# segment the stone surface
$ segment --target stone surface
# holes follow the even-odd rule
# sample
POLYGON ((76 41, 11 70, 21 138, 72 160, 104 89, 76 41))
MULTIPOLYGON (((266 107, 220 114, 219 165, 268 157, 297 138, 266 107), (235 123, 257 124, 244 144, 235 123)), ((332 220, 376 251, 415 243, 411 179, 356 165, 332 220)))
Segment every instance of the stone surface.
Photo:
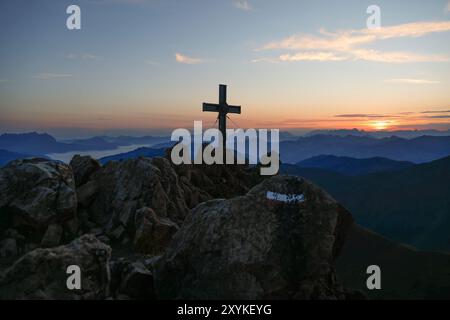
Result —
POLYGON ((155 299, 153 276, 152 272, 146 268, 144 264, 140 261, 129 261, 125 259, 121 259, 112 263, 111 264, 111 273, 112 277, 111 286, 111 293, 115 299, 155 299))
POLYGON ((168 160, 164 158, 137 158, 121 162, 113 161, 109 162, 93 175, 91 182, 96 184, 97 188, 92 200, 86 209, 88 217, 87 219, 96 225, 105 229, 105 233, 117 239, 129 238, 132 242, 135 232, 134 224, 136 211, 144 207, 151 208, 156 214, 158 218, 167 218, 175 222, 181 223, 188 212, 188 208, 185 202, 185 194, 180 185, 178 177, 168 160), (117 231, 121 231, 119 236, 117 231))
POLYGON ((28 243, 40 243, 49 225, 53 224, 60 225, 63 230, 63 237, 69 239, 74 236, 77 230, 77 203, 74 180, 72 172, 68 166, 59 162, 42 159, 15 160, 0 170, 0 239, 5 237, 5 232, 9 229, 14 229, 20 236, 17 242, 19 252, 23 252, 28 243))
POLYGON ((333 262, 343 244, 347 230, 352 222, 351 215, 325 192, 303 179, 295 177, 277 176, 266 180, 249 191, 246 195, 227 200, 213 200, 201 204, 191 211, 165 253, 157 262, 154 270, 155 282, 158 298, 165 299, 179 298, 194 299, 334 299, 346 298, 336 283, 333 262), (268 191, 278 196, 268 199, 268 191))
POLYGON ((111 248, 98 240, 92 235, 85 235, 64 246, 48 249, 36 249, 24 255, 0 275, 0 299, 102 299, 107 296, 110 277, 109 272, 109 261, 111 253, 111 248), (68 290, 66 285, 67 277, 66 270, 69 265, 78 265, 81 270, 81 290, 68 290))
POLYGON ((76 185, 77 187, 82 185, 86 183, 90 178, 92 174, 101 168, 101 164, 96 160, 89 156, 85 156, 75 155, 72 159, 70 163, 70 167, 72 168, 76 185))
POLYGON ((46 248, 58 246, 60 243, 63 231, 62 227, 60 225, 56 224, 51 224, 47 229, 47 230, 42 239, 41 243, 41 247, 46 248))
POLYGON ((158 254, 162 253, 169 244, 174 234, 178 231, 179 227, 167 218, 159 218, 152 209, 145 207, 137 211, 135 217, 135 225, 136 231, 134 239, 134 245, 137 251, 144 254, 158 255, 158 254))

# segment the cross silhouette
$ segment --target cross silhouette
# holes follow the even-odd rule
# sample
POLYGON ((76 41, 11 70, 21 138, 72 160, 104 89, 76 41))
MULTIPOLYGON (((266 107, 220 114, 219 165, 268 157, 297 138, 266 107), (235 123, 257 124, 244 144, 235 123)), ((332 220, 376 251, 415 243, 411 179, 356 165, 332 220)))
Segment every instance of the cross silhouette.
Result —
POLYGON ((237 114, 241 114, 241 106, 236 106, 228 105, 227 100, 227 86, 220 83, 219 88, 219 104, 203 103, 203 112, 218 112, 219 131, 221 131, 223 139, 224 152, 225 152, 226 138, 226 122, 227 114, 230 113, 237 114))

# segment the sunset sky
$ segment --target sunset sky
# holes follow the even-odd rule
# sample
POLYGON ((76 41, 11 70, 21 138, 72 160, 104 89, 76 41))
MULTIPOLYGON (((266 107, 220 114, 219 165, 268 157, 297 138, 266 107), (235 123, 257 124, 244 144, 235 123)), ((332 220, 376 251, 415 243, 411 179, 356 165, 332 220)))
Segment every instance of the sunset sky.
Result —
POLYGON ((205 126, 213 125, 215 116, 201 111, 202 102, 217 102, 218 83, 228 84, 228 103, 242 106, 242 115, 230 115, 234 122, 241 127, 294 129, 353 128, 369 130, 424 129, 450 129, 450 1, 372 0, 337 1, 263 0, 38 0, 7 0, 0 3, 0 132, 44 131, 63 137, 101 133, 120 134, 163 132, 180 127, 191 128, 194 120, 204 120, 205 126), (82 30, 69 31, 66 27, 66 7, 74 3, 81 7, 82 30), (371 3, 381 7, 381 30, 368 30, 366 9, 371 3))

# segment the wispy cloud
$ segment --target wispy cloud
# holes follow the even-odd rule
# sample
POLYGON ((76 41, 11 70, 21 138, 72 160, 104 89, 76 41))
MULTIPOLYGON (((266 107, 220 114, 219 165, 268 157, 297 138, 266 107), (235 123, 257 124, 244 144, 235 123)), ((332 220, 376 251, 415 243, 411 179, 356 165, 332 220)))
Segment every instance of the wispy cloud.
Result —
POLYGON ((6 83, 11 81, 8 79, 0 79, 0 83, 6 83))
POLYGON ((204 60, 199 58, 190 57, 180 53, 176 53, 175 56, 175 58, 178 63, 187 64, 199 64, 204 62, 204 60))
POLYGON ((386 117, 385 115, 373 114, 338 114, 340 115, 335 115, 335 117, 340 118, 381 118, 386 117))
POLYGON ((241 10, 248 11, 253 10, 253 8, 249 2, 250 1, 244 0, 233 0, 233 6, 241 10))
POLYGON ((291 54, 284 54, 279 57, 279 60, 284 62, 289 61, 341 61, 346 60, 346 57, 332 52, 297 52, 299 53, 291 54))
POLYGON ((75 60, 97 60, 101 58, 97 56, 92 54, 86 53, 80 53, 82 54, 74 53, 70 53, 66 55, 67 60, 68 59, 75 60))
POLYGON ((384 82, 391 83, 412 84, 437 84, 441 83, 438 81, 425 79, 421 79, 403 78, 399 78, 395 79, 389 79, 384 82))
POLYGON ((159 65, 159 63, 153 60, 149 59, 145 59, 144 62, 144 63, 148 65, 155 66, 159 65))
POLYGON ((450 1, 449 1, 446 6, 445 10, 447 13, 450 12, 450 1))
POLYGON ((426 118, 441 119, 446 119, 450 118, 450 115, 434 115, 432 116, 426 116, 426 118))
POLYGON ((420 54, 409 52, 382 52, 375 50, 362 48, 361 46, 370 44, 376 41, 390 39, 407 37, 412 38, 417 38, 432 33, 446 32, 450 30, 450 21, 442 21, 438 22, 415 22, 385 27, 378 29, 370 29, 348 30, 333 32, 329 32, 323 29, 319 30, 318 35, 306 34, 296 34, 280 40, 267 43, 255 51, 279 50, 292 51, 298 51, 294 54, 282 54, 276 58, 281 61, 300 61, 305 60, 312 61, 330 61, 361 60, 393 63, 416 62, 432 61, 435 62, 450 61, 450 57, 442 55, 432 55, 420 54))
POLYGON ((426 114, 441 113, 450 113, 450 110, 434 110, 432 111, 424 111, 421 113, 426 114))
POLYGON ((36 75, 31 76, 33 77, 31 78, 43 80, 47 80, 63 78, 69 78, 73 76, 72 74, 68 74, 50 73, 40 73, 36 75))

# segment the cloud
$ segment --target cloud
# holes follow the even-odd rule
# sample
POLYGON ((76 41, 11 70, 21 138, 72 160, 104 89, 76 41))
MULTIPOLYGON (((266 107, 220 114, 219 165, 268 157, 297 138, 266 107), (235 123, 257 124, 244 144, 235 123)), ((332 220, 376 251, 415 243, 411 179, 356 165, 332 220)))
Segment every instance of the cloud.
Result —
POLYGON ((62 78, 68 78, 74 76, 71 74, 66 74, 48 73, 40 73, 31 77, 35 79, 46 80, 62 78))
POLYGON ((144 62, 145 63, 149 65, 155 66, 159 65, 159 63, 150 59, 145 59, 144 62))
POLYGON ((370 44, 376 41, 405 37, 414 38, 420 37, 432 33, 446 32, 450 30, 450 21, 442 21, 438 22, 417 22, 385 27, 376 29, 342 30, 344 31, 330 32, 320 28, 318 35, 306 34, 296 34, 277 41, 270 42, 255 50, 258 51, 276 50, 293 51, 298 51, 294 54, 282 54, 276 58, 281 61, 302 61, 306 60, 327 61, 362 60, 369 61, 395 63, 424 62, 436 62, 449 61, 450 57, 441 55, 432 55, 420 54, 409 52, 382 52, 375 50, 362 48, 361 46, 370 44))
POLYGON ((400 78, 396 79, 389 79, 384 82, 390 83, 394 83, 413 84, 436 84, 440 83, 439 81, 423 79, 419 79, 403 78, 400 78))
POLYGON ((340 118, 381 118, 386 117, 385 115, 373 114, 338 114, 340 115, 335 115, 335 117, 340 118))
POLYGON ((96 60, 101 59, 97 56, 92 54, 86 53, 79 54, 75 53, 70 53, 66 55, 67 60, 68 59, 75 60, 96 60))
POLYGON ((446 119, 450 118, 450 115, 435 115, 433 116, 426 116, 425 118, 441 119, 446 119))
POLYGON ((446 6, 445 10, 446 12, 450 12, 450 1, 449 1, 446 6))
POLYGON ((244 0, 234 0, 233 2, 233 6, 241 10, 248 11, 253 10, 253 8, 249 2, 250 1, 244 0))
POLYGON ((0 83, 6 83, 11 81, 8 79, 0 79, 0 83))
POLYGON ((441 113, 450 113, 450 110, 434 110, 432 111, 424 111, 421 113, 426 114, 441 113))
POLYGON ((180 53, 176 53, 175 56, 175 58, 178 63, 187 64, 199 64, 204 62, 202 59, 190 57, 182 54, 180 53))
POLYGON ((284 54, 280 56, 279 55, 279 60, 284 62, 289 61, 341 61, 346 60, 346 57, 339 55, 334 54, 336 53, 330 52, 298 52, 300 53, 292 54, 284 54))

